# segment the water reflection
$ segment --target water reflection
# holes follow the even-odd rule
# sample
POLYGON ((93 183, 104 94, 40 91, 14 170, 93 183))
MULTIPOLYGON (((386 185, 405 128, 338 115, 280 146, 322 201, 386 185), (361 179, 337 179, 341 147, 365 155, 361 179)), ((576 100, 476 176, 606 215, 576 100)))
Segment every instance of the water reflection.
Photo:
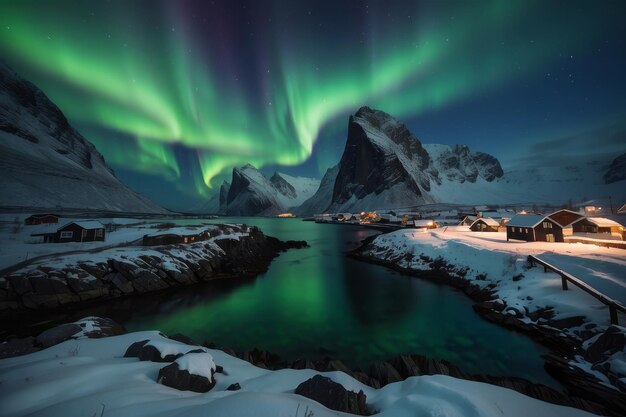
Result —
POLYGON ((258 226, 266 233, 282 239, 306 239, 312 247, 285 252, 273 261, 267 273, 254 279, 215 281, 165 294, 151 295, 108 302, 100 306, 74 313, 76 317, 88 314, 109 316, 123 323, 131 330, 158 329, 171 334, 180 332, 200 341, 210 341, 239 350, 248 350, 256 347, 278 353, 285 359, 320 358, 330 354, 351 366, 366 367, 373 362, 386 359, 398 354, 415 353, 450 361, 470 372, 517 376, 549 384, 554 384, 544 371, 541 356, 546 351, 528 338, 483 320, 473 312, 469 298, 451 288, 404 276, 386 268, 356 261, 345 256, 344 252, 375 232, 346 226, 320 225, 295 219, 269 219, 247 218, 234 220, 258 226))

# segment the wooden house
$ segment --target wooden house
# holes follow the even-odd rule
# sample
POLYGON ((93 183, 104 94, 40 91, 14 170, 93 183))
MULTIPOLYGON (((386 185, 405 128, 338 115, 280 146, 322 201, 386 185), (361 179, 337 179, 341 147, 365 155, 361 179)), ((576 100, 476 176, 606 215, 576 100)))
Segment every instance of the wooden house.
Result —
POLYGON ((498 232, 501 224, 497 221, 489 217, 482 217, 475 220, 470 226, 470 230, 477 232, 498 232))
POLYGON ((612 220, 606 218, 592 217, 582 218, 572 224, 573 232, 576 233, 593 234, 613 236, 618 236, 622 238, 624 227, 620 224, 612 220))
POLYGON ((51 214, 41 214, 39 215, 32 215, 28 217, 24 221, 24 225, 30 225, 51 224, 58 223, 59 219, 59 216, 51 214))
POLYGON ((78 221, 69 223, 59 228, 56 233, 56 243, 73 242, 105 241, 105 226, 98 221, 90 220, 92 221, 78 221))
POLYGON ((414 220, 414 228, 419 229, 433 229, 438 227, 438 223, 433 220, 424 219, 420 220, 414 220))
POLYGON ((176 228, 166 232, 157 233, 144 235, 142 242, 143 246, 167 245, 176 244, 192 243, 200 241, 204 241, 216 236, 220 233, 218 230, 204 230, 200 231, 186 230, 179 230, 182 228, 176 228))
POLYGON ((516 215, 506 224, 507 240, 537 241, 554 242, 563 242, 563 229, 561 225, 547 216, 539 215, 516 215))

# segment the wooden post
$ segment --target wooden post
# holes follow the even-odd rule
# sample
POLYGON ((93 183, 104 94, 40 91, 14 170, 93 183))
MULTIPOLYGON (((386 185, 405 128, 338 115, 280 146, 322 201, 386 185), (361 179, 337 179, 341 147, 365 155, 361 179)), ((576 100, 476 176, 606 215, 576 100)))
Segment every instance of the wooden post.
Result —
POLYGON ((611 324, 618 325, 618 319, 617 310, 615 304, 609 304, 610 320, 611 324))
POLYGON ((568 290, 568 286, 566 277, 563 275, 561 276, 562 282, 562 290, 568 290))
POLYGON ((544 273, 547 272, 548 272, 548 270, 546 266, 544 264, 544 273))

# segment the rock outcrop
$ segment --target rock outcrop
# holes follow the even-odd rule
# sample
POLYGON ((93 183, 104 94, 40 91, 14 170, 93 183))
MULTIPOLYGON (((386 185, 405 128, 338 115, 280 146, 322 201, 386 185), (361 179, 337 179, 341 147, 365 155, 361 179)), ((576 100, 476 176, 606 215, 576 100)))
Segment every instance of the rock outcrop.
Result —
POLYGON ((49 310, 89 300, 111 298, 178 287, 215 279, 252 277, 266 270, 271 260, 282 250, 307 246, 305 242, 282 242, 272 237, 266 236, 257 228, 243 225, 222 225, 213 231, 211 239, 195 243, 155 246, 148 250, 131 251, 126 254, 118 249, 99 255, 100 260, 92 261, 90 256, 74 258, 61 267, 48 265, 44 262, 30 265, 0 278, 0 314, 27 309, 38 310, 49 310))
POLYGON ((36 86, 20 77, 4 64, 0 63, 0 174, 3 183, 0 189, 0 199, 2 206, 17 206, 27 208, 78 208, 105 211, 147 213, 167 213, 167 211, 124 185, 116 177, 94 145, 73 128, 59 108, 36 86))
POLYGON ((357 393, 347 390, 341 385, 331 380, 330 378, 316 375, 312 378, 303 382, 295 389, 295 393, 316 401, 330 409, 347 413, 366 416, 370 414, 366 404, 366 396, 361 390, 357 393))
POLYGON ((160 369, 157 378, 157 382, 164 385, 178 390, 205 393, 212 389, 216 383, 214 376, 216 368, 211 355, 202 351, 194 351, 184 355, 171 364, 160 369))

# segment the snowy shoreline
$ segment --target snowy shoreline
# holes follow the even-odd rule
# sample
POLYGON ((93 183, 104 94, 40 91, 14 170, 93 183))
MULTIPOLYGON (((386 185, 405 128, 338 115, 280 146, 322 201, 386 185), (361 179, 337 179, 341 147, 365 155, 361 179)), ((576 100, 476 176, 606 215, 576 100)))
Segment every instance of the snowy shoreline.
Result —
MULTIPOLYGON (((354 415, 332 410, 319 403, 331 405, 333 398, 319 398, 315 401, 303 395, 302 384, 318 374, 327 377, 350 392, 360 392, 362 404, 366 404, 369 411, 381 416, 430 415, 434 413, 463 416, 478 415, 535 416, 591 416, 586 412, 537 400, 505 388, 441 375, 415 376, 374 389, 341 371, 321 371, 310 369, 267 370, 232 356, 220 350, 207 348, 179 338, 169 338, 156 331, 147 331, 118 335, 96 335, 84 330, 77 337, 31 354, 0 360, 0 407, 4 416, 26 416, 62 415, 69 416, 101 415, 104 410, 106 416, 196 416, 292 416, 299 411, 309 410, 314 416, 354 415), (213 385, 206 394, 172 388, 161 376, 165 367, 173 366, 166 362, 178 364, 179 369, 212 380, 213 385), (151 347, 143 353, 141 347, 151 347)), ((92 332, 94 327, 89 318, 82 321, 92 332)))
POLYGON ((274 257, 284 250, 306 246, 306 242, 284 242, 265 235, 256 227, 228 224, 200 227, 208 233, 209 239, 192 243, 155 246, 128 246, 105 249, 97 252, 71 253, 47 256, 0 277, 0 289, 3 297, 0 301, 0 315, 5 316, 31 310, 35 311, 67 309, 88 302, 170 289, 215 279, 250 277, 265 271, 274 257))
POLYGON ((476 302, 474 309, 481 317, 514 330, 524 332, 554 352, 545 357, 545 369, 571 392, 591 400, 603 396, 609 401, 619 402, 623 408, 626 389, 626 328, 609 325, 607 308, 586 294, 575 289, 565 292, 560 291, 560 280, 538 268, 530 269, 526 261, 527 254, 544 254, 563 261, 565 251, 574 263, 597 261, 607 262, 609 273, 602 271, 597 274, 610 279, 626 270, 626 263, 619 249, 613 249, 566 244, 562 247, 509 243, 497 240, 497 233, 476 233, 460 227, 422 232, 402 230, 370 238, 348 255, 359 260, 389 267, 403 273, 459 289, 476 302), (590 354, 590 347, 599 340, 614 345, 599 356, 590 354), (557 256, 548 249, 562 251, 557 256))

